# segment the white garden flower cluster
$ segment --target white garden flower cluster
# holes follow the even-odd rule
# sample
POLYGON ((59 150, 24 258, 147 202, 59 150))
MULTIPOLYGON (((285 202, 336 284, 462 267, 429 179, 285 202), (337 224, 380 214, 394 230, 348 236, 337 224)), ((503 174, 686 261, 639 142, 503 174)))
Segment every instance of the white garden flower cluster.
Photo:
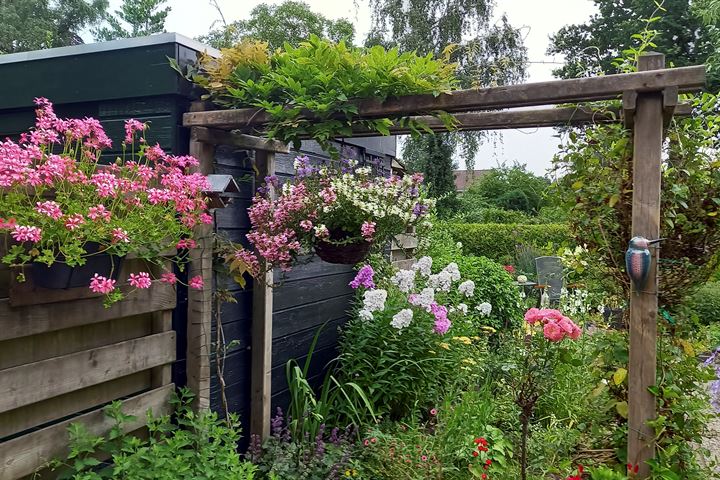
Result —
POLYGON ((391 282, 398 287, 401 292, 406 293, 410 293, 415 287, 415 276, 416 274, 414 270, 400 270, 391 277, 391 282))
POLYGON ((463 282, 458 286, 458 291, 462 294, 469 298, 473 296, 474 294, 475 287, 475 283, 471 280, 467 280, 463 282))
POLYGON ((414 295, 410 301, 413 305, 420 306, 430 312, 430 306, 435 300, 434 296, 435 292, 433 288, 428 287, 423 289, 420 294, 414 295))
POLYGON ((358 314, 361 319, 366 321, 374 319, 372 313, 378 311, 383 311, 385 308, 385 303, 387 299, 387 291, 383 289, 373 289, 365 291, 363 298, 363 307, 358 314))
POLYGON ((426 277, 430 275, 433 261, 432 257, 426 256, 422 256, 412 267, 413 269, 420 272, 420 274, 426 277))
POLYGON ((410 309, 404 309, 394 315, 391 322, 391 326, 399 330, 401 330, 411 324, 413 316, 413 311, 410 309))
POLYGON ((431 274, 428 278, 428 286, 444 292, 450 291, 453 282, 459 281, 462 278, 457 264, 453 262, 449 264, 441 271, 437 274, 431 274))
POLYGON ((484 303, 479 304, 476 308, 479 312, 481 316, 485 317, 489 316, 492 311, 492 306, 491 304, 487 302, 482 302, 484 303))

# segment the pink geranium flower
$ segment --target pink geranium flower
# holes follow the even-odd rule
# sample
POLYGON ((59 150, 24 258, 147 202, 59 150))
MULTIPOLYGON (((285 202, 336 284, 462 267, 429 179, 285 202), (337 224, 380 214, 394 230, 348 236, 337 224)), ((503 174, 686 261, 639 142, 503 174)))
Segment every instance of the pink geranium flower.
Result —
POLYGON ((39 227, 29 226, 20 226, 16 225, 13 229, 12 236, 16 241, 20 242, 29 241, 37 243, 41 240, 42 235, 42 231, 39 227))
POLYGON ((197 245, 196 241, 192 239, 182 239, 177 243, 176 248, 181 249, 192 249, 196 247, 197 245))
POLYGON ((162 274, 160 280, 161 282, 173 285, 177 283, 177 278, 175 274, 170 272, 167 272, 162 274))
POLYGON ((201 275, 197 275, 197 276, 191 278, 189 281, 188 285, 192 288, 198 290, 202 290, 204 286, 204 284, 203 279, 201 275))
POLYGON ((146 272, 141 272, 137 274, 131 273, 128 280, 131 286, 140 289, 145 289, 150 288, 152 282, 148 273, 146 272))
POLYGON ((130 240, 128 234, 124 229, 120 228, 114 228, 112 231, 112 238, 114 243, 130 243, 130 240))
POLYGON ((90 290, 96 293, 107 294, 111 293, 115 289, 115 285, 116 281, 99 275, 96 273, 92 279, 89 286, 90 290))
POLYGON ((376 223, 372 222, 365 221, 361 227, 361 234, 365 240, 370 241, 372 240, 374 233, 375 235, 376 223))
POLYGON ((51 218, 54 220, 61 218, 63 214, 60 207, 58 203, 54 201, 46 201, 44 202, 37 202, 35 210, 38 212, 51 218))
POLYGON ((137 131, 143 132, 146 127, 145 124, 135 119, 129 119, 125 121, 125 132, 126 134, 124 139, 125 143, 133 143, 134 133, 137 131))
POLYGON ((68 217, 65 222, 65 226, 68 230, 73 231, 81 226, 85 222, 84 218, 82 214, 73 214, 68 217))
POLYGON ((107 210, 103 203, 93 207, 90 207, 87 216, 92 220, 101 219, 105 221, 110 221, 111 216, 111 212, 107 210))

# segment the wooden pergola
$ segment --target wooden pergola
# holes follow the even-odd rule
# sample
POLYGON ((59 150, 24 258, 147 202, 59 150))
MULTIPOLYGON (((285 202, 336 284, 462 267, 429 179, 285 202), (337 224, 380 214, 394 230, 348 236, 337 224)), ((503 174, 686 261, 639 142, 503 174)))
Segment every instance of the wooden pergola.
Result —
MULTIPOLYGON (((366 99, 357 101, 358 119, 411 117, 424 122, 435 131, 446 131, 445 125, 429 113, 441 110, 455 115, 458 130, 490 130, 514 128, 573 126, 595 123, 622 122, 634 131, 632 235, 652 239, 660 237, 661 153, 664 136, 663 129, 674 115, 689 115, 690 106, 678 102, 678 94, 699 90, 705 85, 705 66, 665 69, 664 54, 650 53, 639 57, 639 72, 623 74, 456 91, 449 94, 408 96, 384 100, 366 99), (622 99, 621 108, 596 110, 581 106, 534 109, 522 108, 546 105, 558 105, 622 99)), ((654 457, 654 432, 646 423, 656 418, 656 399, 647 389, 656 383, 656 367, 658 288, 657 271, 658 249, 654 249, 650 276, 645 290, 632 292, 630 301, 629 418, 628 461, 640 467, 638 478, 646 478, 650 472, 646 461, 654 457)), ((274 153, 290 151, 284 143, 260 138, 270 117, 258 109, 208 110, 199 103, 194 110, 184 115, 184 126, 191 128, 191 153, 197 156, 206 171, 212 163, 214 145, 230 145, 255 150, 256 178, 259 182, 274 172, 274 153)), ((262 285, 255 285, 253 296, 251 403, 251 433, 266 438, 269 434, 271 374, 272 304, 271 277, 262 285)), ((194 309, 188 323, 206 332, 210 331, 210 307, 194 309)), ((203 334, 195 342, 189 334, 190 350, 210 352, 209 339, 203 334)), ((397 122, 390 129, 391 134, 408 134, 408 129, 397 122)), ((378 133, 358 128, 352 136, 370 136, 378 133)), ((312 120, 314 115, 305 111, 304 118, 312 120)))

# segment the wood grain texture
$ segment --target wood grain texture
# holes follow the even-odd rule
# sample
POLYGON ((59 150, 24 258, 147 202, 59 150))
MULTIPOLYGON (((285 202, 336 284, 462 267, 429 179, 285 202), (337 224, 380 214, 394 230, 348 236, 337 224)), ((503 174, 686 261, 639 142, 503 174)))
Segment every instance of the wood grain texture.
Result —
POLYGON ((191 139, 204 143, 215 145, 230 145, 241 148, 272 152, 285 153, 289 153, 289 147, 285 143, 275 140, 267 139, 240 133, 204 127, 194 127, 191 131, 191 139))
MULTIPOLYGON (((67 453, 67 428, 70 423, 77 422, 85 424, 92 435, 100 435, 106 433, 112 425, 112 421, 105 416, 102 407, 80 416, 70 419, 8 441, 0 443, 0 478, 10 480, 19 478, 32 473, 50 460, 67 453)), ((169 399, 175 386, 171 384, 127 399, 123 403, 123 411, 127 414, 135 416, 135 420, 128 422, 124 429, 128 432, 136 430, 145 424, 145 413, 149 408, 156 415, 165 414, 170 411, 169 399)))
MULTIPOLYGON (((254 282, 253 289, 253 305, 251 349, 251 391, 250 408, 251 414, 250 431, 251 435, 258 435, 263 442, 270 434, 272 350, 273 301, 274 295, 271 286, 273 279, 273 274, 272 270, 264 274, 263 283, 254 282)), ((255 157, 257 172, 256 185, 259 185, 266 176, 274 174, 275 170, 275 156, 273 152, 256 151, 255 157)))
MULTIPOLYGON (((390 98, 384 101, 377 99, 364 99, 357 102, 358 118, 370 118, 415 115, 439 110, 453 112, 559 104, 614 99, 629 90, 641 92, 660 91, 668 87, 677 87, 680 93, 697 90, 705 85, 705 66, 694 66, 671 69, 572 79, 463 90, 437 96, 429 95, 418 95, 390 98)), ((224 110, 186 113, 183 117, 183 125, 242 129, 248 127, 268 123, 270 115, 254 109, 224 110)), ((303 112, 303 118, 313 119, 313 115, 309 112, 303 112)))
POLYGON ((125 317, 174 308, 176 304, 176 295, 175 288, 171 285, 155 282, 150 289, 136 291, 125 299, 107 308, 103 307, 103 298, 87 299, 33 306, 11 307, 7 299, 0 300, 0 341, 88 324, 103 322, 111 319, 125 317))
MULTIPOLYGON (((656 355, 657 333, 658 289, 657 267, 658 263, 658 250, 653 248, 653 256, 648 280, 644 291, 632 291, 630 305, 629 392, 628 461, 634 465, 639 465, 638 479, 649 477, 649 467, 645 462, 654 457, 654 431, 646 422, 656 418, 656 399, 647 389, 656 384, 656 355)), ((661 173, 663 130, 663 97, 661 92, 651 93, 640 93, 637 98, 634 121, 632 235, 654 239, 659 238, 660 225, 661 173)), ((654 53, 640 57, 639 67, 643 70, 650 70, 664 68, 664 55, 654 53)))
POLYGON ((2 446, 2 438, 35 428, 42 425, 95 407, 151 388, 151 371, 143 371, 113 380, 75 391, 8 411, 0 414, 0 450, 2 446))
MULTIPOLYGON (((188 289, 187 354, 186 367, 187 385, 196 395, 193 406, 198 409, 210 409, 211 368, 210 364, 212 317, 213 302, 212 298, 213 290, 213 237, 214 225, 200 225, 195 227, 194 236, 199 246, 190 251, 189 277, 201 276, 204 288, 200 290, 188 289)), ((213 172, 215 146, 194 140, 190 140, 190 154, 199 160, 199 172, 208 175, 213 172)))
POLYGON ((5 392, 0 398, 0 413, 50 398, 174 361, 175 357, 175 333, 171 331, 70 354, 41 361, 14 367, 0 371, 0 382, 5 392))

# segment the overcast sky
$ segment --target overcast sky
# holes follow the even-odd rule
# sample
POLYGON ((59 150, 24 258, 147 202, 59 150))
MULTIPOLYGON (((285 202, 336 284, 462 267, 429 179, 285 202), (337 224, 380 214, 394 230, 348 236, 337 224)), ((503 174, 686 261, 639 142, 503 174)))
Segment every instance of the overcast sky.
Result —
MULTIPOLYGON (((512 25, 522 28, 531 62, 562 62, 562 58, 549 57, 545 54, 549 41, 549 35, 565 25, 573 23, 584 23, 595 10, 592 0, 497 0, 496 5, 496 15, 506 13, 512 25)), ((514 130, 503 132, 502 137, 487 142, 482 148, 476 159, 475 168, 489 168, 502 161, 526 163, 531 170, 539 174, 544 173, 550 164, 550 160, 557 147, 558 139, 553 137, 554 129, 514 130)), ((179 33, 192 38, 206 33, 220 17, 208 0, 169 0, 168 5, 172 7, 166 25, 167 31, 179 33)), ((315 10, 330 18, 348 17, 355 25, 357 39, 364 39, 369 29, 370 21, 368 4, 361 0, 304 0, 315 10)), ((281 3, 273 0, 217 0, 228 22, 247 17, 251 9, 259 3, 281 3)), ((552 80, 551 70, 559 65, 550 63, 530 63, 528 82, 552 80)), ((111 4, 115 9, 122 0, 111 0, 111 4)))

